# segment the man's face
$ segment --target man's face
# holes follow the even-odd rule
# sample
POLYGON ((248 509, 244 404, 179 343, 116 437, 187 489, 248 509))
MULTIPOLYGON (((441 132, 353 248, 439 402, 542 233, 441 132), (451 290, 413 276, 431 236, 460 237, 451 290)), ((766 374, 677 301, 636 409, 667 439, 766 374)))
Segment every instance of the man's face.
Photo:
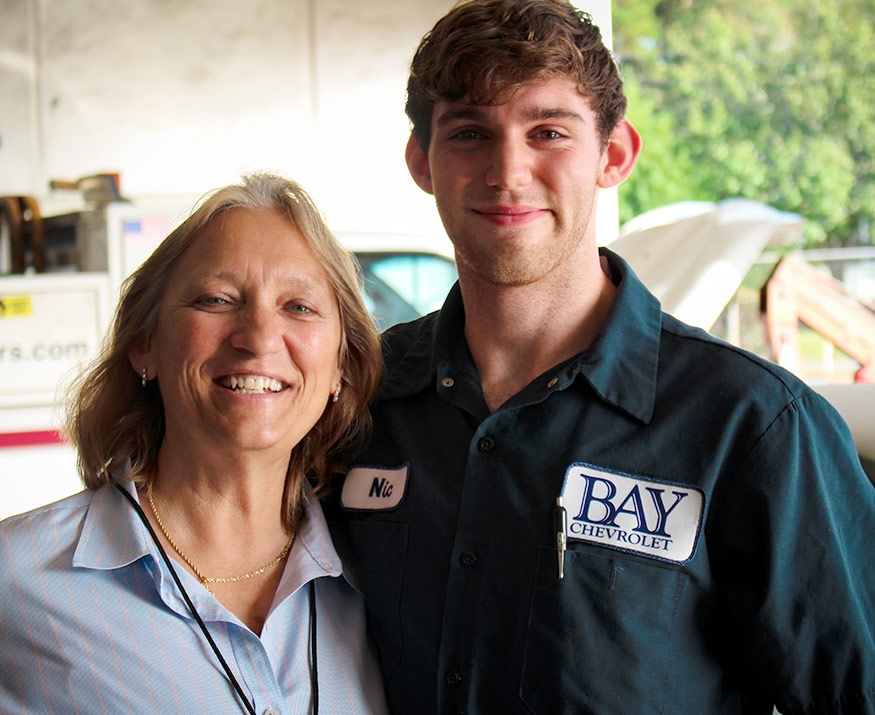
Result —
POLYGON ((532 284, 562 266, 583 241, 595 241, 594 207, 599 184, 607 160, 597 129, 597 118, 570 78, 557 78, 532 83, 507 103, 498 105, 472 105, 464 101, 439 101, 434 108, 432 138, 427 156, 408 147, 408 163, 420 187, 433 194, 446 231, 454 244, 460 272, 495 285, 507 286, 532 284))

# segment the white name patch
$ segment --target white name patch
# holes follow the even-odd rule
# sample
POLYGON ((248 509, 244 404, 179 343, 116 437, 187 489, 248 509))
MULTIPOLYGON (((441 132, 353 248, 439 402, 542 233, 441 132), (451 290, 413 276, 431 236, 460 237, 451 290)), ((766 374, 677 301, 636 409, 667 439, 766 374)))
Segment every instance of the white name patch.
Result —
POLYGON ((685 563, 694 556, 704 511, 704 494, 697 487, 657 481, 649 478, 607 471, 587 464, 572 464, 567 471, 562 494, 568 517, 568 539, 585 541, 674 563, 685 563))
POLYGON ((399 468, 389 469, 362 467, 356 467, 350 470, 346 478, 341 494, 341 503, 344 509, 378 511, 394 509, 403 499, 407 485, 409 466, 405 465, 399 468))

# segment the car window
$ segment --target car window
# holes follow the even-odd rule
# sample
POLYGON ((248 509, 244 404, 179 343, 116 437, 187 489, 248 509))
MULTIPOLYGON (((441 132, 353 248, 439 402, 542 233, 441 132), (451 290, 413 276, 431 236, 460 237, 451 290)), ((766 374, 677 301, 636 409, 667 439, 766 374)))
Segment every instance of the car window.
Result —
POLYGON ((357 252, 356 256, 362 268, 365 285, 365 297, 366 303, 381 331, 396 323, 409 321, 440 308, 450 288, 457 279, 456 267, 453 261, 441 255, 422 253, 357 252))

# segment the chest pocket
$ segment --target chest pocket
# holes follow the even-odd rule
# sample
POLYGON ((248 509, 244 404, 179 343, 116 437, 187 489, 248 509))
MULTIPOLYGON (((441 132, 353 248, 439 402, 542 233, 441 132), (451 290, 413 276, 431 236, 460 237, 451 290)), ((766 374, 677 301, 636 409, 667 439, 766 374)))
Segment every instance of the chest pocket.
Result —
POLYGON ((533 713, 554 715, 562 713, 625 714, 663 713, 665 693, 671 658, 671 644, 676 607, 687 578, 685 572, 631 557, 602 556, 592 549, 567 551, 564 580, 557 579, 556 551, 544 548, 539 553, 536 586, 531 600, 526 649, 521 686, 521 697, 533 713))

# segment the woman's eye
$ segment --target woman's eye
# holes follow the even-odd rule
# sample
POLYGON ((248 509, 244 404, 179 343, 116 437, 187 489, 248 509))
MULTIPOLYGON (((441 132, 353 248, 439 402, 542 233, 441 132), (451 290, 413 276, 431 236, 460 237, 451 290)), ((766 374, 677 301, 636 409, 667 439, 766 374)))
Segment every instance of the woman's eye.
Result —
POLYGON ((207 307, 221 307, 229 304, 230 302, 226 297, 211 295, 209 296, 204 296, 199 298, 195 301, 196 305, 207 307))
POLYGON ((286 307, 290 312, 302 314, 310 314, 314 312, 312 308, 305 304, 299 303, 291 303, 286 307))

